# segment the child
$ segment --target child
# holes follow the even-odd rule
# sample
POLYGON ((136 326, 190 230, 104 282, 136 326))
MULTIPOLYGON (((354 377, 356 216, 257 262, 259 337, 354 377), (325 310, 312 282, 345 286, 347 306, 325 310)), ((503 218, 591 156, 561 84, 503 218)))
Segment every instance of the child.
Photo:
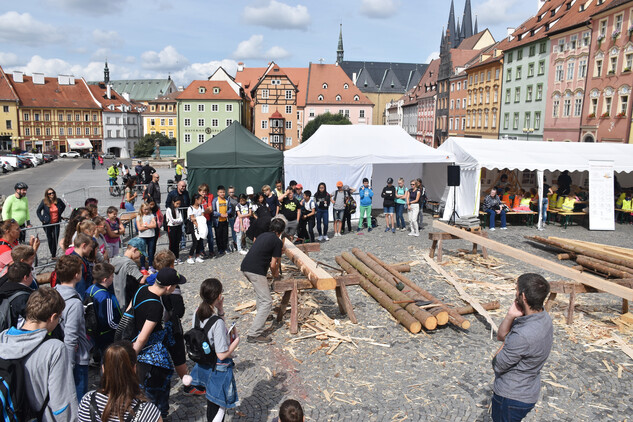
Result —
POLYGON ((187 219, 193 224, 194 230, 191 234, 192 238, 192 244, 189 253, 189 257, 187 261, 188 264, 193 264, 197 262, 204 262, 201 256, 204 246, 203 239, 198 237, 195 232, 198 228, 198 223, 197 218, 203 215, 204 211, 201 205, 202 198, 200 194, 197 193, 192 196, 192 204, 187 211, 187 219))
MULTIPOLYGON (((55 288, 64 299, 65 305, 60 323, 64 335, 63 339, 73 372, 77 399, 80 400, 87 391, 88 381, 88 369, 91 345, 86 335, 83 303, 77 292, 78 283, 82 280, 82 268, 83 264, 80 257, 73 255, 69 255, 60 258, 57 263, 55 269, 57 276, 57 284, 55 288)), ((89 242, 93 241, 81 233, 78 238, 85 236, 89 242)), ((84 245, 82 238, 79 248, 84 245)))
POLYGON ((96 256, 96 262, 109 262, 109 252, 107 249, 107 242, 105 238, 106 228, 106 219, 100 216, 98 216, 93 219, 93 221, 96 225, 95 233, 94 234, 93 239, 95 242, 96 246, 95 248, 98 253, 96 256))
POLYGON ((398 185, 396 188, 395 210, 396 212, 396 228, 402 230, 402 231, 406 230, 406 224, 403 216, 406 203, 407 190, 405 186, 405 182, 402 177, 398 179, 398 185))
POLYGON ((224 319, 224 310, 223 306, 222 285, 219 280, 211 278, 203 281, 200 288, 200 294, 202 301, 194 315, 193 322, 194 327, 204 327, 209 322, 216 311, 218 318, 207 331, 209 344, 213 344, 217 358, 217 363, 215 369, 210 366, 196 364, 192 371, 192 384, 206 387, 207 409, 207 421, 222 421, 227 408, 234 408, 238 399, 236 386, 233 371, 234 363, 231 356, 241 341, 234 328, 229 336, 224 319))
POLYGON ((209 252, 208 257, 212 258, 214 256, 214 252, 213 217, 213 211, 212 206, 214 195, 209 193, 210 189, 207 183, 202 183, 198 188, 198 192, 201 196, 201 205, 204 211, 204 215, 207 221, 207 241, 209 252))
POLYGON ((116 297, 122 309, 126 308, 132 297, 139 287, 146 282, 147 275, 142 273, 135 261, 139 260, 141 256, 146 255, 146 243, 141 239, 137 237, 129 241, 123 256, 116 256, 110 261, 114 267, 114 279, 113 284, 116 297))
POLYGON ((288 399, 282 403, 279 412, 279 417, 274 419, 273 418, 273 422, 303 422, 305 419, 303 410, 301 404, 297 401, 292 399, 288 399))
POLYGON ((27 301, 30 295, 34 290, 29 287, 32 281, 31 270, 31 266, 23 262, 18 261, 9 265, 7 273, 7 282, 0 286, 0 301, 8 301, 9 307, 9 319, 5 321, 6 325, 0 328, 1 331, 10 327, 21 327, 24 322, 27 301))
POLYGON ((118 212, 117 207, 111 206, 107 208, 107 216, 105 229, 106 229, 105 237, 107 244, 108 256, 112 258, 119 255, 119 247, 121 234, 124 234, 124 227, 118 217, 117 218, 118 212))
POLYGON ((393 184, 393 178, 389 177, 387 180, 387 186, 384 187, 382 191, 381 196, 383 199, 383 208, 385 216, 385 220, 386 224, 385 232, 392 231, 392 233, 396 233, 396 228, 394 219, 395 209, 396 190, 393 184))
POLYGON ((311 198, 311 191, 306 189, 303 193, 303 198, 301 202, 301 215, 299 233, 299 237, 305 240, 306 243, 308 240, 313 243, 315 242, 314 231, 315 222, 316 206, 314 199, 311 198))
POLYGON ((247 197, 245 194, 241 194, 239 198, 239 202, 236 207, 237 217, 233 228, 236 233, 236 240, 238 252, 244 256, 248 251, 242 249, 242 241, 246 232, 250 225, 250 217, 253 215, 252 210, 250 205, 247 201, 247 197))
POLYGON ((372 204, 373 192, 369 184, 368 178, 363 178, 363 186, 360 187, 359 192, 360 199, 359 216, 359 225, 356 231, 361 231, 363 226, 362 221, 364 217, 366 220, 366 227, 368 228, 368 232, 372 232, 371 217, 371 208, 372 204))
POLYGON ((141 255, 140 262, 143 269, 148 268, 152 273, 156 271, 152 268, 155 248, 155 230, 157 226, 156 219, 152 214, 149 204, 143 203, 140 207, 139 214, 136 219, 136 223, 139 231, 139 238, 145 242, 147 249, 147 261, 145 255, 141 255), (146 268, 146 260, 148 266, 146 268))
POLYGON ((182 203, 182 198, 178 196, 179 197, 174 198, 166 211, 167 227, 169 242, 169 250, 173 253, 176 258, 175 263, 178 264, 183 263, 179 258, 180 243, 182 235, 183 220, 181 211, 179 209, 182 203))
POLYGON ((114 266, 108 263, 97 263, 93 270, 93 276, 94 284, 86 290, 86 295, 92 297, 94 307, 97 318, 97 332, 91 335, 96 347, 102 356, 105 350, 114 340, 114 334, 120 321, 122 314, 119 303, 114 294, 110 291, 114 278, 114 266))
POLYGON ((226 198, 226 191, 224 186, 220 185, 217 189, 217 197, 213 199, 212 206, 215 231, 215 238, 218 250, 218 256, 222 256, 226 253, 228 245, 228 216, 232 213, 233 209, 230 203, 226 198))
POLYGON ((74 243, 74 251, 67 256, 78 256, 82 262, 81 274, 80 272, 81 277, 77 284, 76 288, 77 292, 83 301, 87 287, 92 284, 93 279, 92 276, 92 263, 88 259, 94 248, 94 242, 93 238, 86 234, 80 233, 76 237, 74 243))

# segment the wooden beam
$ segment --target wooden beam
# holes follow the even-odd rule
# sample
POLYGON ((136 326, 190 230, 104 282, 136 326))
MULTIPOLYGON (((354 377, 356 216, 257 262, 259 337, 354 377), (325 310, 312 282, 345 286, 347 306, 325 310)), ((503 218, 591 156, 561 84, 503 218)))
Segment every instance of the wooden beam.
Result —
MULTIPOLYGON (((304 279, 285 279, 273 282, 272 290, 278 293, 283 293, 292 290, 296 281, 298 291, 299 290, 315 289, 313 285, 308 279, 304 279)), ((358 275, 350 274, 340 276, 336 276, 335 279, 338 282, 342 282, 346 286, 356 285, 360 284, 360 278, 358 275)))
POLYGON ((311 252, 320 252, 321 248, 319 243, 307 243, 303 244, 295 245, 297 248, 306 253, 311 252))
POLYGON ((512 247, 490 239, 485 238, 449 225, 436 220, 433 223, 433 227, 455 235, 472 242, 476 242, 481 245, 501 253, 515 259, 522 261, 563 277, 582 283, 600 290, 628 300, 633 300, 633 290, 628 288, 579 271, 546 259, 512 247))
POLYGON ((295 245, 287 239, 284 240, 284 253, 299 269, 308 279, 317 290, 334 290, 337 286, 336 279, 330 274, 322 268, 317 266, 317 264, 295 245))

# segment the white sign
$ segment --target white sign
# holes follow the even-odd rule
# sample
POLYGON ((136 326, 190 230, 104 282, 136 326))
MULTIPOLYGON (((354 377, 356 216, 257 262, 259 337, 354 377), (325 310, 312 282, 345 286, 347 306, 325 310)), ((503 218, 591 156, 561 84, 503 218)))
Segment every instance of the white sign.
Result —
POLYGON ((590 161, 589 180, 589 226, 590 230, 615 230, 614 209, 614 161, 590 161))

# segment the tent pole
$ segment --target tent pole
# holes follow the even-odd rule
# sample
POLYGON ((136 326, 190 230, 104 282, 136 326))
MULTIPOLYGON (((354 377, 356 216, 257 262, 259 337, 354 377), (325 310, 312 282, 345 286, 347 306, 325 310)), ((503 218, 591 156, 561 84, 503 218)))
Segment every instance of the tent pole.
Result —
POLYGON ((538 207, 539 211, 537 228, 542 231, 544 222, 542 221, 543 209, 543 194, 544 174, 544 170, 537 170, 538 195, 539 200, 538 201, 538 207))

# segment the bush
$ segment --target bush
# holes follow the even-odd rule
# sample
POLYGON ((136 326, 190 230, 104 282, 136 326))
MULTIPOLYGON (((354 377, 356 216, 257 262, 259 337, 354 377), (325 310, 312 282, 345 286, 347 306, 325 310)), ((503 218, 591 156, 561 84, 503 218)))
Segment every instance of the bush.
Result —
POLYGON ((324 114, 319 115, 314 119, 307 124, 304 129, 302 135, 301 143, 305 142, 315 133, 322 124, 335 125, 350 125, 351 123, 349 119, 345 116, 341 114, 332 114, 328 112, 324 114))
POLYGON ((142 137, 136 144, 134 148, 134 157, 150 157, 154 152, 156 141, 158 141, 160 146, 176 146, 176 138, 170 138, 160 133, 156 133, 154 134, 147 134, 142 137))

